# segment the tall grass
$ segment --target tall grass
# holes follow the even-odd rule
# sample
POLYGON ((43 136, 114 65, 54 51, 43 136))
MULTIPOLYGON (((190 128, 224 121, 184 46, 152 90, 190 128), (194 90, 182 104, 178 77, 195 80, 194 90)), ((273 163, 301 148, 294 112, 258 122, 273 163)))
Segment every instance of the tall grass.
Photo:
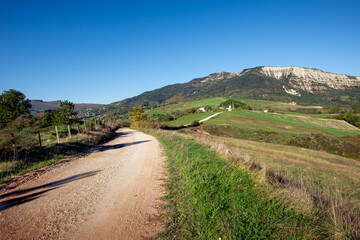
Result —
POLYGON ((268 193, 259 188, 252 176, 248 172, 228 163, 215 152, 191 140, 171 134, 157 131, 156 135, 165 148, 168 159, 169 176, 167 202, 168 216, 165 230, 158 238, 173 239, 246 239, 291 238, 298 239, 302 238, 311 239, 319 236, 326 237, 322 231, 316 228, 317 224, 316 219, 312 216, 304 214, 299 214, 276 201, 270 199, 268 193))
POLYGON ((193 134, 192 137, 222 154, 227 155, 228 161, 237 166, 244 166, 248 169, 253 169, 258 181, 263 183, 271 189, 273 198, 282 202, 305 213, 309 213, 319 211, 317 215, 321 218, 323 223, 321 227, 326 231, 329 236, 334 239, 360 239, 360 162, 358 161, 311 150, 273 144, 255 142, 229 138, 224 138, 212 136, 204 134, 193 134))

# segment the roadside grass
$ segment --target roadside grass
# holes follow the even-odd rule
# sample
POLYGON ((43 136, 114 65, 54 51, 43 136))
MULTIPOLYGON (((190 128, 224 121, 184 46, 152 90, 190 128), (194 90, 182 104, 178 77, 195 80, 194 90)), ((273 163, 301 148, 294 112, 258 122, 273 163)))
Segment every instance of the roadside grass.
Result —
POLYGON ((251 169, 256 169, 257 181, 266 183, 271 189, 273 198, 284 203, 290 207, 309 214, 313 212, 319 211, 318 215, 323 219, 325 228, 330 237, 334 239, 360 239, 360 162, 355 160, 341 157, 317 151, 288 146, 229 138, 213 136, 205 134, 200 134, 190 133, 193 138, 220 153, 227 155, 228 159, 233 165, 242 167, 246 166, 251 169))
POLYGON ((34 162, 30 163, 26 161, 22 160, 16 161, 12 161, 0 162, 0 184, 2 184, 11 181, 12 177, 15 176, 22 175, 27 173, 38 169, 52 164, 59 161, 59 160, 70 157, 76 154, 76 152, 71 153, 73 154, 62 154, 56 155, 52 157, 49 159, 37 162, 34 162))
POLYGON ((0 162, 0 184, 10 181, 13 176, 21 175, 26 173, 51 164, 65 158, 73 156, 78 153, 94 146, 114 136, 114 129, 106 128, 108 129, 104 129, 78 134, 70 138, 63 139, 59 144, 55 143, 45 145, 41 149, 40 147, 22 148, 19 152, 19 160, 12 160, 12 152, 2 153, 2 159, 0 162))
POLYGON ((159 238, 172 239, 264 239, 272 238, 279 239, 308 239, 322 237, 327 238, 314 214, 301 214, 270 198, 270 193, 256 182, 251 173, 241 167, 230 164, 216 152, 207 148, 200 144, 190 140, 165 131, 151 131, 164 146, 168 161, 169 178, 168 183, 168 193, 166 197, 168 213, 165 231, 158 236, 159 238))

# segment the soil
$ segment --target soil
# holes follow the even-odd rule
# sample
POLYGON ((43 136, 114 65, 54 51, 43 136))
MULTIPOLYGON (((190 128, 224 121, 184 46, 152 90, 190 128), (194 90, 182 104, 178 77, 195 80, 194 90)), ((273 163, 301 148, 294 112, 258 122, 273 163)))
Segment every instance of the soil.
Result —
POLYGON ((165 194, 165 160, 160 146, 155 138, 140 132, 128 129, 120 129, 114 139, 107 143, 90 150, 87 154, 47 169, 39 174, 28 174, 32 176, 11 189, 1 189, 0 194, 0 239, 150 239, 163 230, 163 203, 161 199, 165 194))

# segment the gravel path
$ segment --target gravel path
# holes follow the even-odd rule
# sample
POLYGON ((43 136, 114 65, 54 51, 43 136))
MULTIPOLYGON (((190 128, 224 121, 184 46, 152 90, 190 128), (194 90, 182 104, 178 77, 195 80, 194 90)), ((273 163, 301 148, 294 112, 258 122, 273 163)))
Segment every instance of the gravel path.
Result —
POLYGON ((166 175, 165 170, 165 161, 159 144, 154 137, 129 129, 120 129, 115 139, 92 150, 90 154, 48 171, 37 178, 27 182, 10 191, 0 191, 0 239, 144 239, 149 238, 162 230, 163 222, 161 216, 163 211, 161 197, 165 195, 164 179, 166 175))
POLYGON ((208 120, 222 113, 223 112, 218 112, 220 113, 216 113, 210 116, 199 121, 199 122, 203 122, 208 120))

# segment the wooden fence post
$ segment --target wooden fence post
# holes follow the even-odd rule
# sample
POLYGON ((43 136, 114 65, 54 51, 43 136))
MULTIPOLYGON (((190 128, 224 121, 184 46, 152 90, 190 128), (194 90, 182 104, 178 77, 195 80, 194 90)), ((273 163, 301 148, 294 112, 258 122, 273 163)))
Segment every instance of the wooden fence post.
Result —
POLYGON ((67 125, 68 131, 68 135, 71 139, 71 134, 70 125, 69 124, 67 125))
POLYGON ((60 143, 58 131, 57 126, 55 126, 56 134, 57 139, 57 143, 60 143))
POLYGON ((14 135, 15 134, 11 133, 13 148, 14 146, 14 159, 17 160, 18 160, 18 150, 14 135))
POLYGON ((84 130, 87 131, 86 125, 86 121, 87 120, 83 119, 84 125, 84 130))
POLYGON ((41 139, 40 130, 38 130, 38 134, 39 142, 40 149, 42 147, 42 143, 41 139))
POLYGON ((78 134, 82 133, 80 131, 80 129, 79 124, 77 124, 78 134))

